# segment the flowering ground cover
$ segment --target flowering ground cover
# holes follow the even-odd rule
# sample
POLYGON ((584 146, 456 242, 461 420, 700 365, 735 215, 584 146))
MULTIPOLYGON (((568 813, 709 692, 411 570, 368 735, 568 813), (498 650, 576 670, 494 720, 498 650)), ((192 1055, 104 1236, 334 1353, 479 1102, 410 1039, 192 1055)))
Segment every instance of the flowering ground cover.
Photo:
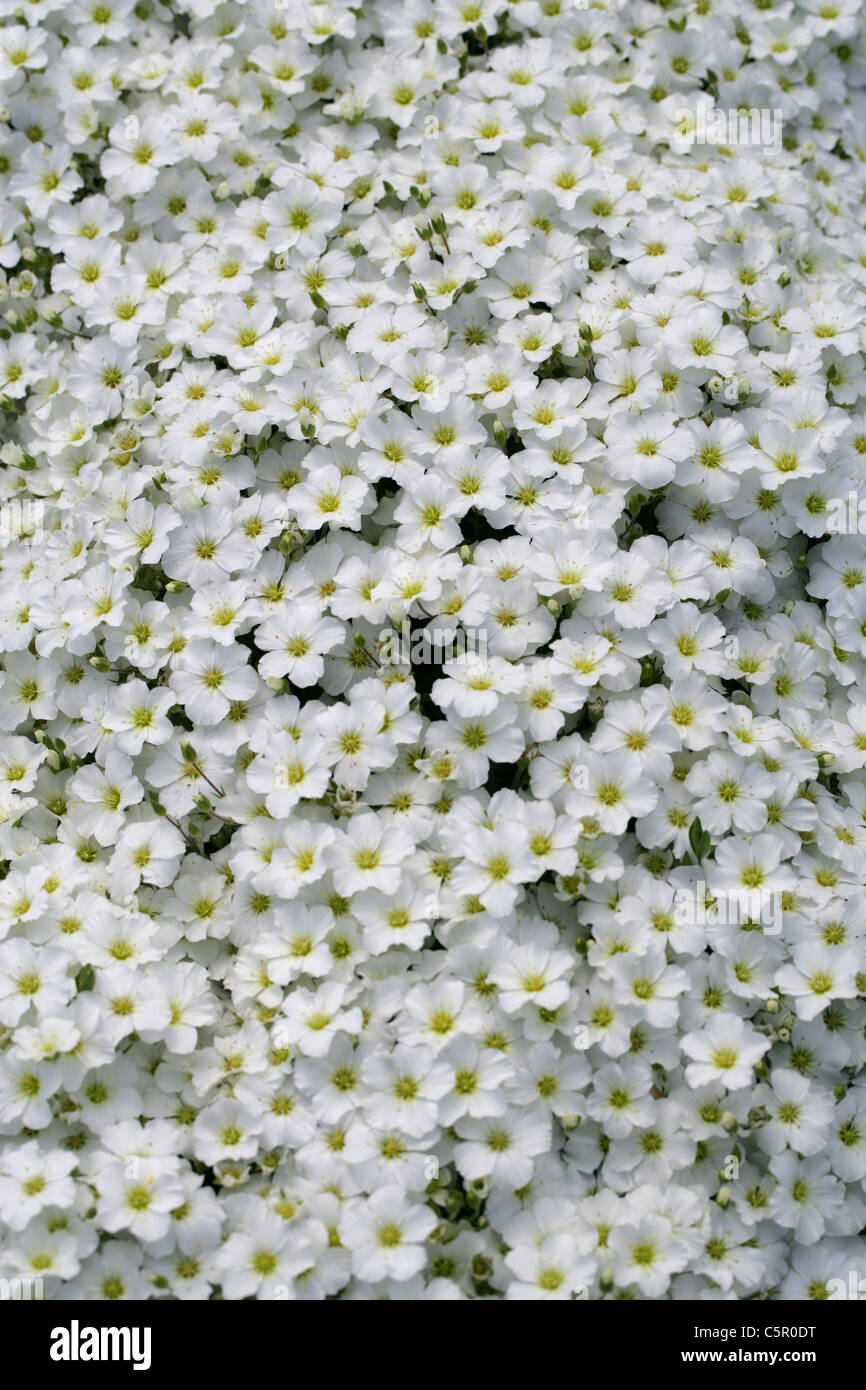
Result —
POLYGON ((812 1299, 863 1297, 866 1211, 866 547, 866 49, 857 0, 373 0, 139 0, 0 0, 0 654, 0 1276, 55 1299, 812 1299))

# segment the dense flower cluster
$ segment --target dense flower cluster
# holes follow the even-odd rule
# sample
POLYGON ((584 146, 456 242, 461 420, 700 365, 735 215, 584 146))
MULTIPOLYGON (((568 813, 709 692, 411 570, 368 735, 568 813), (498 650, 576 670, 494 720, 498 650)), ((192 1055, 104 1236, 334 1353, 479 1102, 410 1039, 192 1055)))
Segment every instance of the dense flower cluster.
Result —
POLYGON ((866 561, 858 497, 866 479, 866 47, 853 0, 370 0, 139 0, 3 0, 0 4, 0 404, 3 414, 0 744, 0 1276, 41 1280, 52 1298, 653 1299, 859 1296, 865 1204, 866 561), (780 140, 712 144, 710 115, 749 108, 782 121, 780 140))

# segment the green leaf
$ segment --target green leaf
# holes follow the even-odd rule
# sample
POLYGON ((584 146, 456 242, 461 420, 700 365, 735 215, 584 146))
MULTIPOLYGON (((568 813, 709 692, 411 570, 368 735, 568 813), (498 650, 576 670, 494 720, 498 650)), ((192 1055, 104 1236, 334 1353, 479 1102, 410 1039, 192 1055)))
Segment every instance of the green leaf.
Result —
POLYGON ((697 861, 703 860, 709 852, 712 843, 710 835, 704 830, 699 819, 695 818, 690 827, 689 834, 689 843, 697 861))
POLYGON ((92 965, 88 964, 81 968, 75 976, 76 986, 78 993, 91 990, 95 987, 95 973, 92 965))

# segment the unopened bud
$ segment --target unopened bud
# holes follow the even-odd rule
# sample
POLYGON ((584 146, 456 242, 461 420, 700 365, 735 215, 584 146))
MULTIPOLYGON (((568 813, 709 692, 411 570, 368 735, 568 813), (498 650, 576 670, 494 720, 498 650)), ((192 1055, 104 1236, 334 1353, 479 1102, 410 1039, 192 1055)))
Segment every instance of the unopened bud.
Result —
POLYGON ((463 1204, 463 1199, 460 1194, 451 1192, 445 1200, 445 1208, 450 1216, 456 1216, 463 1204))

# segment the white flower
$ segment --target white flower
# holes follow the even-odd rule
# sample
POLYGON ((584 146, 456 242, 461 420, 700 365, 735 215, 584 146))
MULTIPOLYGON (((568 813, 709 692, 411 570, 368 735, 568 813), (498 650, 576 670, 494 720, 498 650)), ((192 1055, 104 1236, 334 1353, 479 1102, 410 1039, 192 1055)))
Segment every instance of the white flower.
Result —
POLYGON ((467 1117, 457 1121, 455 1127, 460 1140, 455 1149, 455 1163, 465 1180, 473 1183, 488 1178, 494 1187, 515 1190, 526 1183, 533 1170, 533 1159, 547 1150, 550 1130, 549 1120, 537 1111, 511 1108, 500 1115, 481 1119, 467 1117))
POLYGON ((388 1277, 401 1283, 410 1279, 422 1269, 426 1260, 423 1243, 436 1225, 437 1218, 429 1208, 411 1204, 400 1186, 389 1185, 380 1188, 362 1208, 356 1207, 348 1212, 344 1225, 345 1243, 351 1252, 352 1268, 358 1278, 373 1284, 388 1277))
POLYGON ((777 984, 793 998, 797 1015, 807 1020, 818 1016, 834 998, 853 998, 856 993, 855 975, 858 967, 858 958, 854 951, 829 949, 820 942, 804 943, 794 948, 792 964, 783 966, 777 973, 777 984))
POLYGON ((770 1048, 770 1042, 748 1027, 739 1015, 713 1014, 702 1030, 686 1034, 682 1039, 682 1049, 692 1060, 685 1069, 686 1081, 692 1085, 699 1086, 720 1082, 729 1090, 738 1090, 752 1083, 754 1066, 770 1048))

